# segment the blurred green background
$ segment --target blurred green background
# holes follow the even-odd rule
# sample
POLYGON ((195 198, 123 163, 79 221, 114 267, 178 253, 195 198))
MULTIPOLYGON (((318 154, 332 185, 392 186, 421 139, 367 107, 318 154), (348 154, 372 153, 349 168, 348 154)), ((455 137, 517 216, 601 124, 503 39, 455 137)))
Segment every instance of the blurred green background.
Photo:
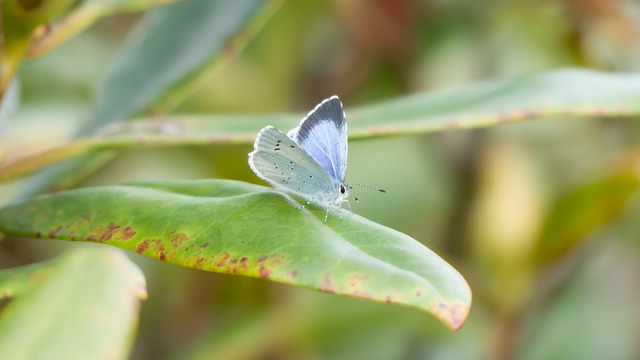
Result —
MULTIPOLYGON (((468 281, 475 297, 469 319, 459 332, 451 332, 431 316, 412 309, 340 297, 250 278, 197 271, 127 253, 142 269, 148 281, 149 299, 142 303, 140 324, 131 359, 635 359, 640 357, 640 280, 640 251, 637 244, 639 127, 632 119, 565 119, 558 117, 481 129, 350 141, 347 181, 388 189, 387 195, 357 188, 358 203, 351 203, 356 213, 412 236, 456 267, 468 281)), ((480 80, 513 78, 568 67, 630 72, 640 71, 640 3, 629 0, 497 0, 475 1, 449 0, 299 1, 284 1, 244 50, 214 71, 173 113, 240 113, 295 112, 303 114, 329 95, 339 95, 348 113, 351 108, 413 93, 460 86, 480 80)), ((104 82, 134 28, 139 33, 144 13, 109 16, 45 56, 24 62, 19 70, 21 103, 2 124, 2 150, 5 157, 62 143, 87 123, 97 96, 96 85, 104 82)), ((79 185, 88 186, 137 180, 222 178, 261 183, 247 166, 248 144, 124 150, 79 185)), ((0 267, 7 268, 50 258, 70 247, 99 245, 7 238, 0 245, 0 267)), ((5 202, 24 187, 27 180, 18 180, 1 186, 0 197, 5 202)))

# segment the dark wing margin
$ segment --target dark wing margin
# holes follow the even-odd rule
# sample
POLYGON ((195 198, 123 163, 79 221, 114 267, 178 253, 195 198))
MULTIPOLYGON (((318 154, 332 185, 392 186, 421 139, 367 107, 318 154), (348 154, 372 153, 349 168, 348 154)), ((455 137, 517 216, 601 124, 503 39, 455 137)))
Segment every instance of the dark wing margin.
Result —
POLYGON ((314 127, 321 121, 331 121, 337 129, 341 130, 344 129, 346 135, 346 120, 342 104, 338 97, 334 95, 321 103, 304 118, 301 123, 298 130, 295 134, 295 141, 301 144, 303 139, 307 138, 314 127))
POLYGON ((288 136, 296 142, 323 167, 328 174, 333 178, 336 185, 343 183, 346 175, 346 166, 348 145, 347 144, 347 124, 342 104, 337 96, 333 96, 319 103, 302 121, 299 126, 289 131, 288 136))

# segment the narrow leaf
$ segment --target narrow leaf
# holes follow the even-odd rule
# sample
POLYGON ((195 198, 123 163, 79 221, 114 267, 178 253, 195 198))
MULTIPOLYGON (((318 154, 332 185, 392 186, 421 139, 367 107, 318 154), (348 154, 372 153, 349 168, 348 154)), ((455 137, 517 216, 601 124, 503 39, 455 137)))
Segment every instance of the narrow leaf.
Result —
MULTIPOLYGON (((355 139, 491 126, 518 121, 552 117, 567 118, 602 117, 633 118, 640 116, 640 75, 605 73, 582 70, 565 70, 520 79, 495 81, 474 84, 459 88, 412 95, 372 105, 347 110, 350 138, 355 139)), ((163 122, 138 121, 127 123, 114 124, 102 130, 102 136, 80 139, 57 148, 11 160, 0 166, 0 181, 30 173, 57 161, 89 152, 113 149, 155 146, 173 146, 236 143, 252 143, 259 129, 267 125, 273 125, 283 130, 287 130, 297 125, 302 115, 290 114, 265 114, 261 115, 210 115, 165 117, 163 122)))
POLYGON ((101 18, 118 13, 133 12, 137 12, 166 3, 174 2, 179 0, 86 0, 81 3, 62 19, 58 21, 51 27, 49 31, 44 31, 34 37, 30 45, 29 52, 29 57, 36 57, 44 55, 51 51, 91 26, 101 18))
POLYGON ((264 2, 257 0, 228 1, 214 0, 185 0, 149 11, 146 19, 132 34, 127 45, 123 50, 98 99, 89 127, 85 129, 84 134, 91 133, 105 124, 127 119, 130 115, 149 107, 173 86, 181 82, 209 63, 224 55, 224 48, 235 34, 245 27, 248 22, 263 8, 264 2))
POLYGON ((537 261, 543 264, 556 260, 561 257, 588 238, 589 234, 605 226, 621 216, 627 204, 640 187, 640 181, 634 169, 625 169, 605 178, 585 184, 561 196, 553 206, 540 232, 534 254, 537 261))

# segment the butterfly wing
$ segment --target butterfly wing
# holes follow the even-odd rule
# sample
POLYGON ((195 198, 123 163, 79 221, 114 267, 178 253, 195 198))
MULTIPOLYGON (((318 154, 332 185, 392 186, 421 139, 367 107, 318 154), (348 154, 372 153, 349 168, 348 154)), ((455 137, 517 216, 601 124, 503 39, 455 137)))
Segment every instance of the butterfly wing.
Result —
POLYGON ((347 154, 347 125, 343 107, 337 96, 332 96, 322 102, 301 121, 300 125, 289 132, 288 136, 301 146, 322 168, 329 175, 333 181, 334 185, 343 184, 346 176, 347 154))
POLYGON ((337 197, 337 190, 331 177, 307 152, 285 134, 270 125, 260 131, 254 144, 254 151, 249 154, 249 164, 252 170, 262 179, 276 187, 305 198, 310 201, 325 205, 332 203, 337 197))

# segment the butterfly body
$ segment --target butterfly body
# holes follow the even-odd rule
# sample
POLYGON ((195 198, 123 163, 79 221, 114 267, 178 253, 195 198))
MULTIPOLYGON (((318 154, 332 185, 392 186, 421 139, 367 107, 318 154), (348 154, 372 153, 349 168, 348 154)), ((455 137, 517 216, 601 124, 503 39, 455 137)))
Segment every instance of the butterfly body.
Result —
POLYGON ((267 126, 260 131, 254 144, 254 151, 249 154, 249 165, 258 176, 276 188, 304 198, 310 203, 314 203, 326 208, 325 222, 331 207, 341 208, 342 203, 348 202, 349 188, 345 184, 347 157, 347 125, 342 105, 337 96, 332 96, 322 102, 303 119, 299 125, 285 134, 272 126, 267 126))

